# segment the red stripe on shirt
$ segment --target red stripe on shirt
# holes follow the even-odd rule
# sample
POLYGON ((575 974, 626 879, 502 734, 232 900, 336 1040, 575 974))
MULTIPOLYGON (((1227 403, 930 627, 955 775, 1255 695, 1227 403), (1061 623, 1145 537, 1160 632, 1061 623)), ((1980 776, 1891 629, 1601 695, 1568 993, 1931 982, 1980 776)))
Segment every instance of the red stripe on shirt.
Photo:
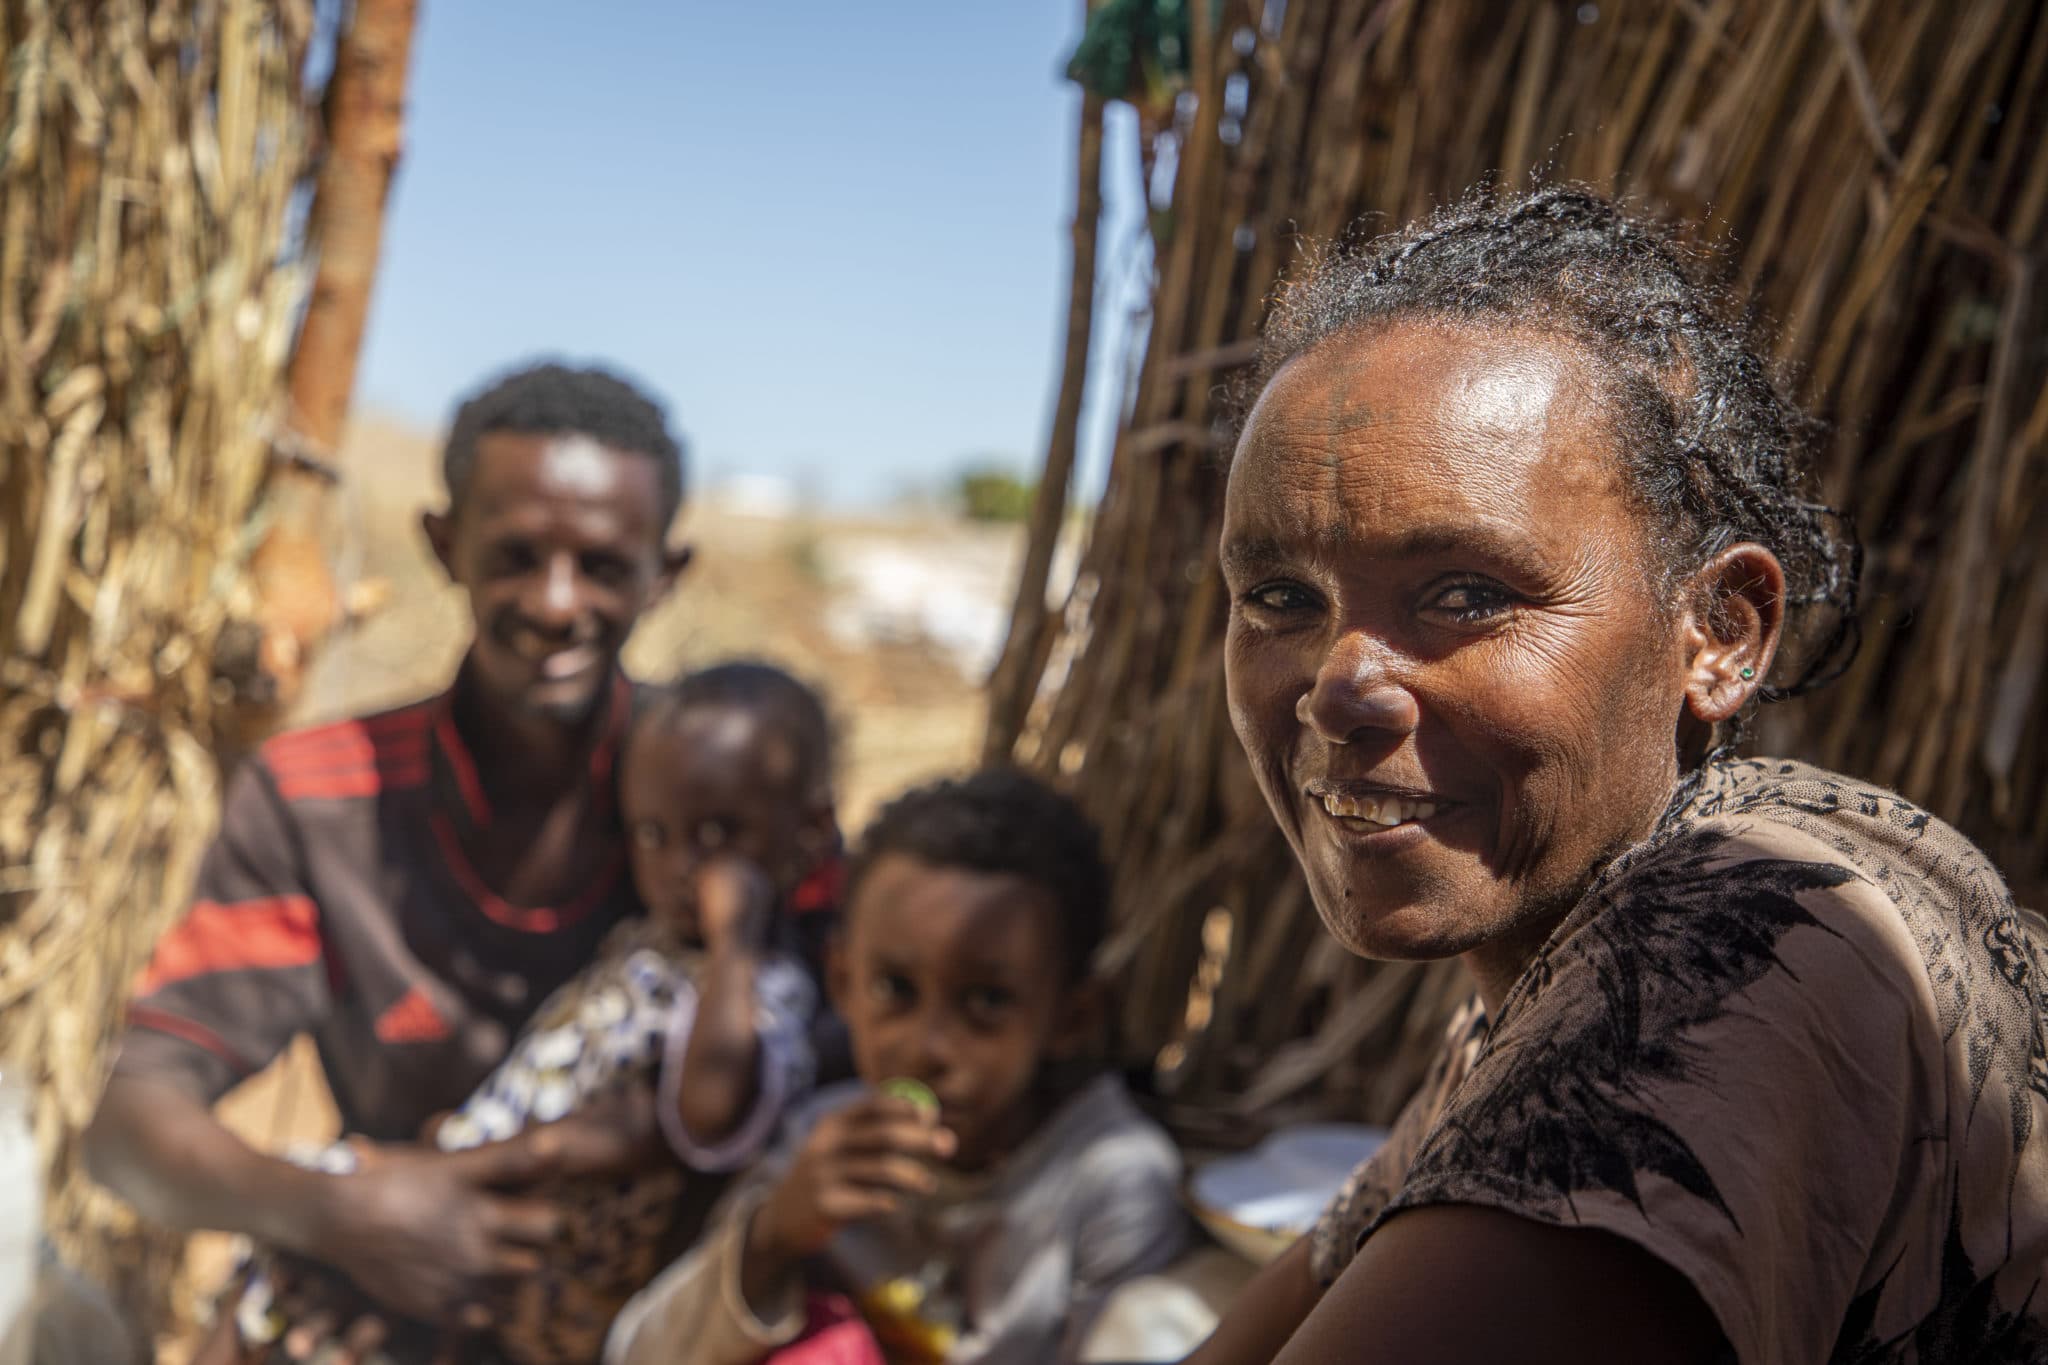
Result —
POLYGON ((306 749, 286 748, 267 753, 266 757, 275 772, 293 772, 346 769, 375 761, 409 760, 424 761, 428 754, 427 736, 423 735, 387 739, 359 736, 306 749))
POLYGON ((478 828, 486 827, 491 821, 491 809, 482 787, 475 764, 453 722, 452 691, 436 711, 434 717, 434 736, 446 759, 468 811, 472 825, 478 828))
POLYGON ((291 895, 229 903, 202 900, 159 942, 149 965, 136 981, 133 996, 145 999, 167 987, 198 976, 231 971, 283 969, 318 964, 322 956, 317 907, 308 896, 291 895))
POLYGON ((164 1010, 138 1005, 128 1011, 128 1025, 163 1033, 194 1044, 216 1055, 226 1062, 240 1075, 247 1076, 256 1070, 242 1055, 225 1042, 217 1033, 203 1025, 164 1010))
POLYGON ((376 796, 386 791, 406 790, 424 786, 429 779, 430 772, 425 759, 414 762, 398 762, 338 771, 278 777, 279 794, 288 801, 320 799, 352 799, 376 796))
POLYGON ((571 927, 594 911, 610 892, 622 869, 623 854, 615 854, 586 892, 566 907, 518 907, 503 899, 485 884, 464 852, 446 813, 435 811, 430 820, 449 871, 478 910, 497 923, 526 933, 550 933, 571 927))
POLYGON ((346 750, 368 744, 381 748, 425 744, 430 718, 429 707, 422 705, 401 711, 374 716, 346 719, 275 736, 264 744, 265 755, 302 759, 337 750, 346 750))
POLYGON ((613 799, 612 775, 618 752, 630 723, 632 707, 632 685, 622 672, 614 672, 609 712, 604 733, 592 754, 589 772, 599 810, 609 812, 613 799))
POLYGON ((792 913, 801 914, 829 912, 837 910, 843 898, 847 868, 844 856, 836 853, 823 860, 794 890, 789 901, 792 913))
POLYGON ((374 1035, 384 1043, 397 1044, 443 1041, 451 1035, 450 1027, 420 987, 415 984, 405 995, 377 1018, 373 1027, 374 1035))
POLYGON ((429 770, 426 708, 394 714, 406 718, 403 725, 392 724, 390 716, 345 721, 280 737, 265 745, 265 755, 285 799, 350 799, 377 795, 387 789, 404 789, 425 784, 429 770))

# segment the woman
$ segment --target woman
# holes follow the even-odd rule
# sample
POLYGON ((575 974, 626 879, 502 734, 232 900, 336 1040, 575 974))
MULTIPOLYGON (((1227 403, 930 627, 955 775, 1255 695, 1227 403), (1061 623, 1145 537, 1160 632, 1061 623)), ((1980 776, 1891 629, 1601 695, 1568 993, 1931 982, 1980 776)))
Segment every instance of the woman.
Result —
POLYGON ((1384 959, 1462 958, 1479 994, 1384 1151, 1359 1171, 1311 1236, 1266 1270, 1196 1360, 1251 1361, 2008 1362, 2048 1360, 2048 1059, 2043 1032, 2044 929, 1963 837, 1894 795, 1800 764, 1732 756, 1745 714, 1828 664, 1853 620, 1853 556, 1803 489, 1810 426, 1775 388, 1764 363, 1664 239, 1586 191, 1564 187, 1510 202, 1474 202, 1352 255, 1322 259, 1281 300, 1229 480, 1221 554, 1232 601, 1226 656, 1233 723, 1331 932, 1354 953, 1384 959))

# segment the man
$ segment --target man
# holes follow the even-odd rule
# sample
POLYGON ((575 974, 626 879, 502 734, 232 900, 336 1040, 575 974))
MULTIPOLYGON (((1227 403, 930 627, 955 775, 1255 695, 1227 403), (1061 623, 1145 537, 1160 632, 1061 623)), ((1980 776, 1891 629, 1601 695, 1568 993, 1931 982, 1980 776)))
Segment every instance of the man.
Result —
POLYGON ((179 1228, 236 1231, 342 1271, 384 1308, 428 1322, 477 1324, 490 1285, 532 1270, 562 1216, 534 1187, 555 1175, 607 1173, 648 1158, 651 1112, 599 1114, 462 1154, 379 1145, 346 1177, 314 1173, 249 1148, 213 1118, 211 1105, 303 1031, 314 1037, 346 1131, 378 1144, 408 1144, 432 1115, 463 1101, 539 1003, 586 962, 610 926, 637 911, 615 807, 612 758, 633 702, 617 658, 639 615, 668 589, 689 558, 665 540, 682 495, 681 452, 655 402, 605 372, 542 365, 503 377, 459 409, 443 456, 450 509, 423 517, 432 550, 471 605, 475 638, 449 691, 411 707, 276 737, 235 775, 187 917, 162 942, 138 987, 119 1061, 85 1145, 92 1171, 149 1217, 179 1228))

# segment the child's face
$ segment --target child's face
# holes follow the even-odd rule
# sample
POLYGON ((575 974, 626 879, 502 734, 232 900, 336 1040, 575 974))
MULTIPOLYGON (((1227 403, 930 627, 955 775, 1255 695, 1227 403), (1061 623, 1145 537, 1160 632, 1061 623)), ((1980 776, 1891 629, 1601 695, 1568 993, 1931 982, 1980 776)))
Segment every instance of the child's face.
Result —
POLYGON ((810 869, 817 852, 816 833, 831 820, 831 812, 808 790, 793 747, 750 712, 706 705, 637 729, 625 753, 621 782, 622 812, 629 838, 634 882, 651 916, 695 934, 694 888, 698 872, 715 857, 739 857, 765 871, 779 895, 787 895, 810 869))
POLYGON ((891 854, 879 858, 863 876, 846 911, 844 939, 836 952, 833 973, 834 999, 849 1029, 857 1072, 870 1085, 901 1077, 921 1081, 941 1101, 940 1121, 960 1139, 956 1165, 971 1169, 1001 1155, 1027 1134, 1040 1115, 1031 1112, 1032 1084, 1044 1060, 1070 1053, 1078 1038, 1077 992, 1066 988, 1058 931, 1058 910, 1049 891, 1020 877, 929 865, 907 856, 891 854))

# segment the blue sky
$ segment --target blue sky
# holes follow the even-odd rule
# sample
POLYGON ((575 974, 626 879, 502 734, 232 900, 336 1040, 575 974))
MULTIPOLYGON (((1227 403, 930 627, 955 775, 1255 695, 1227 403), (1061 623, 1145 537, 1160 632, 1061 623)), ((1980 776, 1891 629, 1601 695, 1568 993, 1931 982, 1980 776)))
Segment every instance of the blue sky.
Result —
MULTIPOLYGON (((435 428, 479 376, 536 352, 611 361, 664 394, 706 481, 744 472, 788 475, 820 502, 871 503, 942 482, 968 458, 990 455, 1028 472, 1041 457, 1063 323, 1077 92, 1059 73, 1079 31, 1079 0, 891 0, 888 4, 707 2, 427 0, 415 44, 406 151, 395 191, 357 391, 357 403, 435 428)), ((1131 294, 1133 222, 1127 209, 1105 230, 1104 305, 1120 315, 1131 294)), ((1090 398, 1097 448, 1117 389, 1100 360, 1090 398)), ((1129 131, 1119 122, 1109 171, 1115 187, 1135 185, 1129 131)), ((1100 449, 1083 481, 1100 478, 1100 449)))

